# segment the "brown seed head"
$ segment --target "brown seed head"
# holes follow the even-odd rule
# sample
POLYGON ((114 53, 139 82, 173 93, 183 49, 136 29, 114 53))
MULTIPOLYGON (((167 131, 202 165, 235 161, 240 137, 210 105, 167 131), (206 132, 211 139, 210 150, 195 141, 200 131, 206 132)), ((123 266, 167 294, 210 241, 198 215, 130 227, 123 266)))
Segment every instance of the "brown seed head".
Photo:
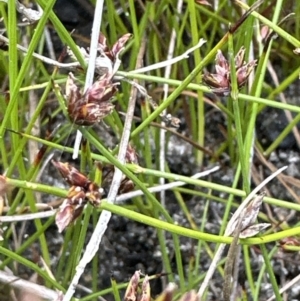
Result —
POLYGON ((142 284, 142 292, 140 296, 139 301, 151 301, 151 291, 150 286, 149 279, 148 275, 146 275, 144 280, 142 284))
MULTIPOLYGON (((219 49, 216 56, 216 66, 215 64, 216 74, 209 73, 203 74, 203 80, 212 90, 216 94, 221 96, 225 96, 229 94, 231 89, 231 85, 230 68, 229 63, 219 49)), ((251 61, 246 64, 244 60, 245 54, 245 48, 242 46, 235 57, 235 65, 238 87, 240 88, 244 86, 247 81, 250 74, 254 69, 256 65, 256 60, 251 61)))
POLYGON ((68 226, 79 217, 83 210, 84 206, 78 205, 74 205, 70 204, 68 199, 66 199, 64 203, 60 207, 57 213, 55 218, 56 224, 60 233, 68 226))
POLYGON ((76 205, 84 205, 87 203, 86 200, 86 196, 85 189, 79 186, 71 186, 68 192, 67 199, 69 204, 76 205))
POLYGON ((112 75, 106 73, 99 78, 92 86, 88 88, 86 92, 82 95, 79 90, 79 89, 75 84, 73 75, 69 74, 69 78, 67 82, 67 86, 68 110, 69 116, 72 122, 79 125, 84 125, 89 126, 95 124, 108 115, 113 111, 114 105, 110 101, 112 97, 116 94, 117 90, 117 83, 112 83, 112 75))
POLYGON ((93 182, 91 184, 90 182, 88 189, 86 193, 86 197, 91 204, 91 205, 95 206, 99 206, 101 202, 102 192, 103 194, 103 189, 98 186, 98 185, 93 182))
POLYGON ((129 144, 128 144, 125 157, 126 163, 137 164, 138 164, 138 157, 136 152, 134 148, 129 144))
POLYGON ((131 278, 127 287, 124 297, 124 301, 136 301, 137 297, 138 283, 139 285, 140 275, 140 271, 136 271, 132 277, 131 278))
POLYGON ((104 34, 100 33, 98 41, 98 48, 100 52, 100 55, 102 52, 106 56, 114 63, 119 55, 123 49, 128 40, 130 39, 132 35, 128 33, 119 38, 112 47, 111 50, 109 47, 107 43, 107 40, 104 34))
POLYGON ((68 183, 69 184, 73 186, 79 186, 85 188, 89 187, 88 186, 91 182, 85 175, 81 173, 75 168, 68 163, 63 163, 58 161, 52 160, 52 164, 56 167, 62 176, 68 183))
POLYGON ((187 292, 178 300, 181 301, 199 301, 199 297, 197 293, 193 290, 187 292))
POLYGON ((52 160, 53 165, 57 168, 66 181, 71 185, 67 197, 59 208, 56 217, 56 223, 60 233, 81 214, 85 205, 89 202, 94 206, 98 206, 101 202, 102 190, 97 184, 88 179, 85 175, 81 173, 75 168, 69 164, 56 161, 52 160))

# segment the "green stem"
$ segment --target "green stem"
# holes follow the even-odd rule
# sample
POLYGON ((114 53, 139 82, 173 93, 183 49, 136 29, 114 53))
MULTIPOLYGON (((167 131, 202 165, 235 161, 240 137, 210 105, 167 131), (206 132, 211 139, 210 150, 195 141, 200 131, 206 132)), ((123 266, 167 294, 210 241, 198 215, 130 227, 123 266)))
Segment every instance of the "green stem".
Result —
POLYGON ((264 259, 264 262, 266 267, 267 273, 268 271, 270 281, 272 285, 273 291, 275 295, 276 299, 276 301, 281 301, 283 300, 281 295, 280 294, 278 286, 277 281, 274 274, 273 267, 270 260, 267 249, 265 245, 260 245, 261 251, 262 251, 262 255, 264 259))
MULTIPOLYGON (((197 90, 198 98, 197 119, 196 121, 198 122, 197 129, 196 131, 192 132, 198 135, 194 138, 196 138, 198 143, 202 146, 204 145, 205 131, 205 116, 204 107, 203 92, 197 90)), ((192 42, 194 46, 199 40, 199 30, 197 21, 198 19, 196 13, 195 0, 188 0, 188 6, 190 19, 192 42)), ((194 61, 196 66, 201 63, 201 58, 200 51, 195 51, 194 56, 194 61)), ((202 166, 203 156, 203 152, 197 151, 196 156, 197 163, 202 166)), ((201 82, 201 69, 200 72, 195 76, 196 82, 201 82)))
POLYGON ((39 275, 45 280, 51 284, 55 288, 60 291, 65 291, 65 289, 54 279, 49 275, 49 273, 39 268, 37 264, 28 260, 22 256, 19 255, 12 251, 0 246, 0 254, 2 254, 7 257, 14 260, 15 261, 20 263, 33 271, 34 271, 39 275))
POLYGON ((250 191, 250 171, 247 167, 245 160, 244 148, 243 135, 243 131, 242 127, 238 97, 239 92, 236 73, 235 62, 234 50, 233 43, 233 38, 231 34, 229 34, 228 46, 229 54, 230 67, 231 89, 231 96, 232 100, 235 119, 235 124, 237 140, 239 156, 239 161, 241 165, 241 169, 243 177, 243 190, 248 194, 250 191))

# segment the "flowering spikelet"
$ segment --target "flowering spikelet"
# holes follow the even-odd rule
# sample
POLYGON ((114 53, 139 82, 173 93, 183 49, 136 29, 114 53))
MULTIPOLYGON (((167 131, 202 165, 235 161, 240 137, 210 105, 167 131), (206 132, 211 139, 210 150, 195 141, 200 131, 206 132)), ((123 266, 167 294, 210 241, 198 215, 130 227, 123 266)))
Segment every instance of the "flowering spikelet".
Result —
POLYGON ((70 186, 67 197, 59 208, 56 217, 56 223, 60 232, 62 232, 67 226, 78 218, 82 212, 84 207, 88 202, 93 206, 97 206, 100 204, 102 193, 102 189, 95 183, 88 179, 85 175, 81 173, 75 168, 69 164, 56 161, 52 160, 52 164, 56 167, 62 176, 70 186))
MULTIPOLYGON (((151 291, 149 282, 149 278, 146 274, 142 284, 140 286, 140 279, 141 273, 140 271, 136 271, 130 280, 125 293, 123 301, 151 301, 151 291)), ((168 284, 162 293, 153 300, 155 301, 172 301, 175 291, 177 287, 175 283, 168 283, 168 284)), ((200 299, 197 293, 193 289, 183 294, 179 300, 180 301, 199 301, 200 299)))
POLYGON ((110 101, 117 91, 116 83, 112 83, 112 75, 106 74, 102 75, 91 87, 90 86, 84 94, 81 93, 79 87, 75 83, 75 79, 72 73, 70 73, 66 84, 66 94, 68 103, 67 107, 70 119, 74 124, 89 126, 94 124, 100 121, 114 110, 114 105, 110 101))
MULTIPOLYGON (((108 190, 111 184, 113 177, 115 169, 116 168, 112 165, 108 165, 103 175, 103 181, 102 185, 105 190, 108 190)), ((121 183, 117 194, 121 194, 129 192, 133 190, 134 188, 134 184, 127 176, 123 174, 122 177, 121 183)), ((126 164, 138 164, 138 158, 135 149, 129 144, 127 148, 125 156, 125 160, 126 164)))
POLYGON ((124 300, 127 301, 136 301, 137 297, 137 293, 140 277, 140 271, 136 271, 132 277, 131 278, 128 285, 124 296, 124 300))
MULTIPOLYGON (((100 34, 98 40, 97 55, 95 63, 95 73, 101 76, 102 75, 107 73, 111 74, 115 74, 118 70, 121 64, 120 55, 123 50, 125 45, 132 35, 128 33, 119 38, 114 44, 111 48, 108 46, 106 37, 101 33, 100 34)), ((78 47, 80 52, 87 62, 89 61, 90 57, 90 53, 89 49, 86 49, 82 47, 78 47)), ((68 48, 68 52, 72 59, 76 59, 74 53, 68 48)))
MULTIPOLYGON (((231 87, 230 68, 229 63, 223 55, 221 50, 218 50, 216 57, 216 62, 215 66, 216 72, 215 74, 207 73, 203 75, 203 80, 212 90, 216 94, 222 96, 227 96, 230 92, 231 87)), ((245 48, 241 46, 241 48, 235 57, 235 64, 236 74, 238 86, 240 88, 244 86, 250 74, 253 70, 256 65, 256 60, 251 61, 247 64, 244 60, 245 52, 245 48)))

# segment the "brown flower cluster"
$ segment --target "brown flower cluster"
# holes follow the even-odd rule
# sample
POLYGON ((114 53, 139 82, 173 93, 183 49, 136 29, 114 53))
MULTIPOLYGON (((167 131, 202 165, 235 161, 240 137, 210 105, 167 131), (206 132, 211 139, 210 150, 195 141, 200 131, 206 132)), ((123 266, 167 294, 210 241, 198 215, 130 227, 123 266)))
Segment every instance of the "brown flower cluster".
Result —
MULTIPOLYGON (((289 249, 289 247, 296 247, 296 249, 300 247, 300 239, 297 237, 285 237, 279 241, 279 245, 281 249, 279 250, 283 253, 284 252, 291 252, 289 249)), ((291 251, 293 252, 295 251, 291 251)))
MULTIPOLYGON (((109 165, 104 169, 102 187, 101 187, 89 179, 75 168, 68 163, 63 163, 58 161, 52 160, 52 163, 56 168, 67 183, 71 186, 68 192, 67 197, 59 208, 56 217, 56 224, 60 233, 62 231, 79 217, 83 211, 85 205, 89 203, 95 207, 100 205, 102 196, 104 195, 104 191, 108 191, 111 185, 115 169, 113 165, 109 165)), ((118 194, 126 193, 134 189, 134 183, 124 175, 123 176, 118 192, 118 194)), ((134 148, 128 145, 125 158, 127 163, 138 164, 137 156, 134 148)))
MULTIPOLYGON (((83 93, 80 92, 80 88, 76 84, 74 75, 70 72, 66 85, 66 92, 68 113, 71 121, 78 125, 89 126, 99 122, 113 111, 114 106, 111 102, 111 100, 118 90, 117 87, 118 83, 113 82, 113 77, 120 65, 119 55, 123 49, 125 44, 131 36, 130 34, 123 35, 110 49, 107 44, 106 37, 102 34, 100 34, 98 46, 98 51, 99 55, 96 60, 96 73, 101 75, 100 76, 91 87, 90 87, 83 93)), ((89 55, 84 49, 80 49, 84 56, 88 59, 89 55)))
POLYGON ((78 125, 90 126, 98 122, 111 113, 114 109, 114 105, 110 101, 117 91, 116 87, 117 83, 112 83, 112 75, 106 74, 102 76, 83 94, 81 94, 80 89, 75 83, 75 79, 72 73, 70 73, 67 81, 66 88, 66 94, 68 101, 68 113, 71 121, 78 125))
POLYGON ((85 175, 81 173, 75 168, 69 164, 56 161, 52 160, 52 163, 58 170, 67 183, 71 186, 68 192, 67 198, 63 202, 58 211, 56 217, 56 225, 61 233, 67 226, 78 218, 82 212, 85 206, 88 202, 94 206, 100 205, 102 193, 103 189, 101 188, 95 183, 88 179, 85 175))
POLYGON ((141 290, 139 292, 139 284, 141 273, 140 271, 136 271, 132 277, 131 278, 127 287, 124 297, 124 301, 149 301, 151 300, 150 289, 149 277, 147 275, 144 279, 141 286, 141 290))
MULTIPOLYGON (((98 41, 98 49, 100 56, 100 57, 104 57, 110 60, 112 65, 111 73, 115 73, 116 72, 119 66, 118 59, 119 61, 119 56, 128 40, 130 39, 132 35, 130 34, 126 34, 119 38, 114 45, 110 49, 107 43, 107 40, 105 36, 101 33, 100 34, 98 41)), ((109 69, 108 72, 110 72, 109 69)))
MULTIPOLYGON (((131 278, 126 290, 124 297, 124 301, 151 301, 151 291, 149 281, 149 277, 146 275, 140 287, 140 280, 141 272, 137 270, 131 278)), ((157 301, 172 301, 174 293, 176 289, 176 285, 172 283, 169 283, 163 292, 154 300, 157 301)), ((178 301, 199 301, 200 299, 196 292, 192 290, 185 293, 178 301)))
MULTIPOLYGON (((215 74, 207 73, 203 75, 203 80, 212 90, 216 94, 221 96, 225 96, 229 95, 231 88, 230 66, 229 63, 223 55, 221 50, 218 50, 216 57, 216 62, 215 66, 216 72, 215 74)), ((245 54, 245 48, 241 46, 241 48, 235 57, 235 63, 236 75, 239 89, 244 86, 251 72, 253 71, 257 61, 255 60, 251 61, 247 64, 244 60, 245 54)))

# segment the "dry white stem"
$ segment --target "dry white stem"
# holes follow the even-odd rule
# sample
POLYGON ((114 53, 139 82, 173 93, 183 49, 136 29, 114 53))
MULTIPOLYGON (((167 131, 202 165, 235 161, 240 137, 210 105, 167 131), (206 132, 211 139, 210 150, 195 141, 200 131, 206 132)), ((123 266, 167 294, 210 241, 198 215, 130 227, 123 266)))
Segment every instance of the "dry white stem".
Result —
MULTIPOLYGON (((97 0, 96 4, 93 23, 91 40, 89 57, 89 61, 85 83, 84 92, 93 84, 95 65, 96 58, 97 56, 98 40, 100 32, 100 28, 102 20, 102 14, 103 10, 104 2, 103 0, 97 0)), ((95 230, 84 254, 76 269, 76 272, 62 301, 70 301, 75 291, 76 284, 78 284, 80 278, 86 266, 90 261, 93 257, 95 253, 98 249, 100 242, 99 238, 95 237, 96 229, 95 230)), ((77 130, 76 143, 74 146, 73 159, 77 158, 80 146, 80 143, 82 136, 81 132, 77 130)), ((99 219, 98 225, 100 221, 99 219)))
MULTIPOLYGON (((171 64, 175 64, 175 63, 184 59, 188 58, 190 53, 199 48, 207 41, 201 38, 198 44, 191 48, 181 55, 169 60, 168 60, 155 64, 142 68, 131 71, 129 73, 143 73, 161 68, 165 68, 167 66, 171 64)), ((61 63, 57 61, 41 55, 37 53, 33 53, 32 56, 42 61, 47 64, 60 68, 71 69, 71 70, 75 68, 80 66, 80 62, 65 63, 61 63)), ((96 65, 98 69, 99 68, 111 68, 107 64, 105 58, 97 57, 94 62, 94 71, 96 65)), ((7 46, 9 43, 9 39, 4 36, 0 34, 0 41, 4 42, 7 46)), ((18 44, 16 46, 18 50, 27 53, 28 49, 18 44)), ((91 52, 88 57, 89 58, 85 58, 86 62, 90 63, 91 57, 91 52)), ((95 50, 97 54, 97 45, 95 50)), ((117 67, 114 67, 114 72, 117 67)))
MULTIPOLYGON (((283 294, 285 292, 298 282, 300 282, 300 274, 298 275, 293 279, 284 285, 279 291, 280 294, 283 294)), ((271 301, 276 299, 276 296, 274 295, 271 297, 266 301, 271 301)))
POLYGON ((19 13, 21 13, 24 17, 22 21, 30 23, 33 23, 39 20, 41 17, 43 13, 43 11, 42 10, 38 11, 28 8, 27 8, 22 4, 20 2, 16 1, 16 8, 19 13))
POLYGON ((130 71, 130 73, 136 73, 134 74, 140 73, 144 73, 153 70, 159 69, 161 68, 165 68, 166 66, 174 64, 184 59, 188 58, 190 53, 199 48, 207 41, 201 38, 197 44, 189 49, 181 55, 166 61, 161 62, 142 68, 130 71))
MULTIPOLYGON (((56 210, 49 210, 49 211, 18 215, 10 216, 0 216, 0 222, 17 222, 38 219, 48 218, 56 214, 56 210)), ((162 190, 167 190, 186 185, 187 183, 180 181, 176 181, 174 182, 149 188, 148 191, 152 193, 160 192, 162 190)), ((140 196, 144 194, 144 192, 140 190, 129 192, 121 195, 117 197, 115 203, 121 203, 125 201, 134 197, 140 196)), ((196 179, 204 177, 220 169, 220 166, 216 166, 211 169, 196 174, 190 177, 196 179)), ((45 205, 45 209, 49 209, 47 205, 45 205)), ((42 204, 38 205, 41 206, 42 204)))
POLYGON ((0 283, 7 285, 9 285, 11 288, 19 290, 23 292, 29 293, 33 296, 42 300, 48 300, 50 301, 57 300, 59 296, 59 293, 49 289, 43 286, 21 279, 20 278, 2 271, 0 271, 0 283))
POLYGON ((41 212, 26 214, 10 216, 0 216, 0 222, 14 222, 27 221, 37 219, 41 219, 50 217, 56 214, 56 210, 51 210, 49 211, 41 212))
MULTIPOLYGON (((93 258, 98 251, 102 238, 106 230, 111 217, 111 212, 103 210, 100 216, 91 238, 81 259, 77 267, 76 268, 76 272, 68 289, 63 301, 69 301, 72 297, 75 291, 75 287, 78 283, 80 278, 83 273, 86 266, 93 258)), ((131 94, 126 115, 122 136, 120 143, 118 156, 118 160, 121 164, 125 164, 125 158, 128 145, 130 137, 131 128, 133 119, 136 100, 137 90, 135 87, 132 87, 131 94)), ((123 173, 119 169, 115 169, 114 175, 112 181, 109 193, 107 198, 107 202, 114 203, 121 183, 123 177, 123 173)), ((144 42, 141 48, 137 60, 138 65, 142 59, 145 49, 145 44, 144 42)))
MULTIPOLYGON (((54 61, 56 58, 56 56, 54 46, 52 40, 52 36, 48 27, 46 26, 44 29, 45 44, 47 48, 48 54, 49 52, 49 57, 53 59, 54 61)), ((39 5, 39 9, 40 11, 42 10, 39 5)))
MULTIPOLYGON (((279 174, 284 171, 287 167, 288 166, 284 166, 272 174, 267 178, 260 184, 251 192, 237 209, 228 223, 224 235, 225 237, 228 236, 232 235, 233 231, 234 231, 233 226, 239 218, 244 210, 248 204, 263 187, 274 178, 279 174)), ((202 283, 199 289, 198 294, 200 301, 206 289, 207 288, 219 261, 226 245, 226 244, 221 243, 219 247, 207 272, 205 278, 202 283)))
MULTIPOLYGON (((32 56, 38 59, 47 64, 52 65, 56 67, 61 68, 72 69, 80 66, 79 62, 67 63, 67 64, 56 61, 41 55, 37 53, 33 53, 32 56)), ((16 46, 18 50, 19 50, 25 53, 25 55, 28 51, 28 49, 18 44, 16 46)), ((4 42, 7 46, 9 43, 9 39, 2 35, 0 35, 0 41, 4 42)))
MULTIPOLYGON (((91 40, 89 56, 88 67, 85 81, 84 92, 93 84, 96 60, 97 56, 98 42, 100 32, 100 28, 102 20, 102 16, 103 10, 104 0, 97 0, 96 5, 94 19, 93 23, 91 40)), ((80 143, 82 138, 82 134, 78 129, 77 131, 74 148, 73 150, 73 154, 72 158, 77 160, 78 156, 80 147, 80 143)))
MULTIPOLYGON (((79 62, 78 61, 70 63, 62 63, 50 58, 44 56, 37 53, 33 52, 32 56, 49 65, 51 65, 58 68, 72 70, 76 68, 81 66, 79 62)), ((107 62, 107 59, 104 57, 97 57, 95 63, 95 68, 97 68, 98 73, 100 69, 108 70, 113 70, 111 65, 111 61, 107 62)), ((84 48, 79 47, 80 51, 83 56, 85 61, 89 64, 90 59, 90 55, 85 55, 86 52, 85 52, 84 48)), ((28 49, 18 44, 16 46, 18 50, 26 54, 28 51, 28 49)), ((9 43, 9 39, 4 36, 0 34, 0 41, 4 42, 7 46, 9 43)), ((53 50, 52 52, 50 47, 49 51, 52 55, 50 56, 53 56, 53 50)), ((72 57, 75 58, 75 57, 73 53, 69 51, 70 55, 72 54, 72 57)), ((46 39, 48 35, 49 34, 46 34, 46 39)), ((49 36, 48 39, 49 41, 49 36)))
MULTIPOLYGON (((178 181, 174 182, 149 188, 148 191, 152 193, 155 193, 164 190, 172 189, 178 187, 186 185, 186 183, 181 181, 178 181)), ((137 196, 143 195, 143 193, 140 189, 136 191, 131 192, 118 196, 116 199, 116 203, 124 202, 125 200, 130 199, 137 196)), ((220 169, 220 168, 221 167, 217 166, 213 168, 200 173, 194 174, 196 175, 191 176, 191 178, 196 179, 204 177, 220 169)))
MULTIPOLYGON (((91 289, 79 283, 76 287, 78 290, 78 291, 82 291, 83 292, 87 295, 88 294, 92 294, 94 293, 93 289, 91 289)), ((107 301, 104 297, 100 296, 96 299, 99 301, 107 301)))
MULTIPOLYGON (((23 21, 30 22, 28 23, 33 23, 37 21, 41 18, 43 12, 42 11, 38 11, 27 8, 22 4, 18 1, 16 1, 16 7, 17 11, 23 15, 24 17, 23 21)), ((3 2, 8 3, 8 1, 6 0, 0 0, 0 2, 3 2)))

